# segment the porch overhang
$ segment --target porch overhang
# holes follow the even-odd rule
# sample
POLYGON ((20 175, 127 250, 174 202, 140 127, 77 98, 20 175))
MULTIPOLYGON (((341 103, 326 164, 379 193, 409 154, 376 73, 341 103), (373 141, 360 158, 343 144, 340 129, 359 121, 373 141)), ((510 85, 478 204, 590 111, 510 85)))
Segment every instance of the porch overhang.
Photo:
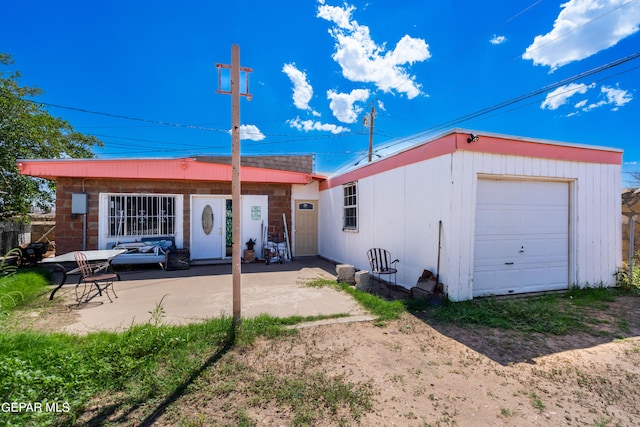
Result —
MULTIPOLYGON (((232 166, 227 164, 199 162, 192 158, 180 158, 177 159, 24 159, 16 161, 21 174, 53 180, 60 178, 109 179, 162 180, 230 182, 232 178, 232 166)), ((318 174, 261 168, 249 166, 241 166, 240 173, 242 182, 277 184, 308 184, 313 181, 322 181, 327 178, 318 174)))

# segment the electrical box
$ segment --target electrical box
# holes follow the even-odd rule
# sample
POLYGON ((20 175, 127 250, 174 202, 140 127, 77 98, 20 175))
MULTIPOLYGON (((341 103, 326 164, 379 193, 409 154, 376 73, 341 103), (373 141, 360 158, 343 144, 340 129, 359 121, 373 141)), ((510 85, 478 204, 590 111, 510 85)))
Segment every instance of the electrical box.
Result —
POLYGON ((83 215, 87 214, 87 194, 83 193, 72 193, 72 205, 71 214, 79 214, 83 215))

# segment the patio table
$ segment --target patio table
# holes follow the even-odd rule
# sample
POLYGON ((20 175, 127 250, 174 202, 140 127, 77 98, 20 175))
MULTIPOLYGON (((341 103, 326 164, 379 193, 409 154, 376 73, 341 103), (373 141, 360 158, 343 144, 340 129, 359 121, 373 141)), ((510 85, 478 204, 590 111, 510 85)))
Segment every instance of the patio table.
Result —
MULTIPOLYGON (((52 284, 57 285, 50 295, 49 300, 52 300, 55 294, 65 283, 68 275, 80 273, 74 257, 74 252, 70 252, 62 255, 44 259, 37 264, 47 269, 51 272, 52 284)), ((86 255, 87 259, 90 263, 94 263, 97 269, 101 269, 108 268, 115 257, 127 251, 126 249, 113 249, 111 250, 99 250, 81 251, 86 255)))

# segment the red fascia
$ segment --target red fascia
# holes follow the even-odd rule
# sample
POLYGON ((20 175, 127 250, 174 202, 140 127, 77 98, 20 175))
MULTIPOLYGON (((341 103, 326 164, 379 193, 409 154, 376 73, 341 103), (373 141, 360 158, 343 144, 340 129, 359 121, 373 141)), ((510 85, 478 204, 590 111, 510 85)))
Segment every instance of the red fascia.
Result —
MULTIPOLYGON (((120 179, 207 181, 228 182, 232 181, 232 166, 227 164, 219 164, 198 162, 190 158, 182 159, 88 159, 77 160, 73 159, 53 160, 18 160, 18 166, 21 174, 55 180, 60 177, 94 179, 120 179)), ((293 184, 307 184, 315 180, 321 181, 326 177, 316 174, 242 166, 240 172, 241 182, 293 184)))

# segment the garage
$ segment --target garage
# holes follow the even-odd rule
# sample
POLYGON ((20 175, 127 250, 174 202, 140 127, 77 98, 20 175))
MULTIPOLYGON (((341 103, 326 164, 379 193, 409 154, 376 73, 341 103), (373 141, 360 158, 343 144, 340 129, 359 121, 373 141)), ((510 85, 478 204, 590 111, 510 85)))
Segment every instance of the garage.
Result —
POLYGON ((474 245, 473 280, 473 296, 502 295, 568 289, 569 282, 569 182, 561 181, 490 179, 478 178, 477 188, 474 245))

